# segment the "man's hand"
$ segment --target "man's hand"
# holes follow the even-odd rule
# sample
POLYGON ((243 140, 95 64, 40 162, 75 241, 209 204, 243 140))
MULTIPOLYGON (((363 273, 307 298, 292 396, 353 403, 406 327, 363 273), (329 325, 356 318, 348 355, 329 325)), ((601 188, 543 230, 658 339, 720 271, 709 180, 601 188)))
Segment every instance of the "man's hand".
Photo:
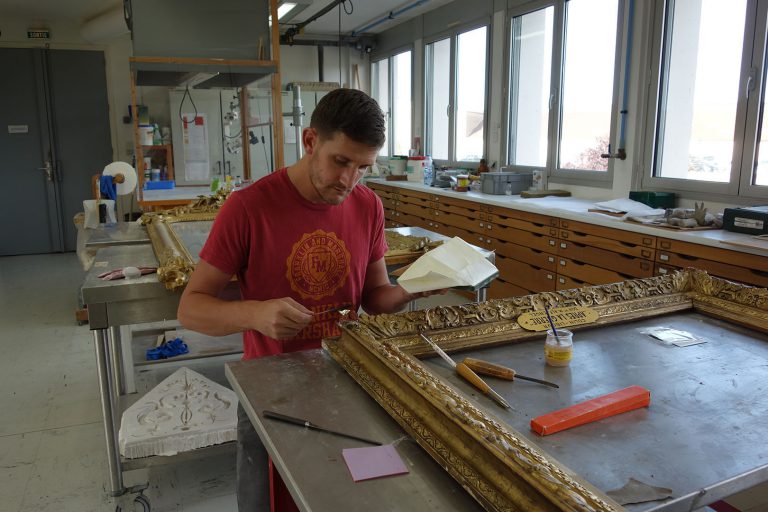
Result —
POLYGON ((284 340, 295 337, 299 332, 311 322, 313 315, 311 311, 290 297, 286 297, 258 302, 254 301, 253 324, 252 328, 273 339, 284 340))

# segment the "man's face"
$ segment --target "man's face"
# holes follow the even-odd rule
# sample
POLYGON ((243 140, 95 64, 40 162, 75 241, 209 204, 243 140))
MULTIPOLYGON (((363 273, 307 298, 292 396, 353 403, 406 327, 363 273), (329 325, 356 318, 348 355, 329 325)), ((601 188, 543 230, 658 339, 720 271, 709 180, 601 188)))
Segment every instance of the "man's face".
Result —
POLYGON ((379 149, 354 141, 341 132, 335 132, 332 138, 325 140, 321 139, 313 128, 308 128, 304 134, 305 149, 310 158, 310 180, 317 194, 315 201, 336 205, 341 204, 375 161, 379 149))

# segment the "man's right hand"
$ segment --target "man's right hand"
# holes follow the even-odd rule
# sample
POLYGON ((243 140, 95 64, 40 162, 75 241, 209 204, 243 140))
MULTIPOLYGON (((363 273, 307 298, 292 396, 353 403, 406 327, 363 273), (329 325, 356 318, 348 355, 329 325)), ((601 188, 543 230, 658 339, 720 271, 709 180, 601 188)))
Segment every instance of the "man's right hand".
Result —
POLYGON ((293 338, 312 321, 314 313, 290 297, 282 298, 256 302, 252 302, 255 310, 253 315, 254 321, 254 329, 273 339, 284 340, 293 338))

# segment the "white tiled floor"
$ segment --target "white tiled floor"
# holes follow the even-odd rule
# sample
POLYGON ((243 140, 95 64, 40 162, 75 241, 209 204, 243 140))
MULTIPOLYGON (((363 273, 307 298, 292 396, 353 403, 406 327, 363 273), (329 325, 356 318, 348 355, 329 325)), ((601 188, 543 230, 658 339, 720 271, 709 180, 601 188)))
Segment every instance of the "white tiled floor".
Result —
MULTIPOLYGON (((114 511, 118 505, 125 511, 142 509, 134 506, 132 494, 115 499, 107 497, 105 490, 108 475, 91 333, 87 326, 77 326, 74 318, 78 290, 84 274, 74 253, 0 258, 0 412, 0 512, 57 511, 114 511)), ((153 511, 224 512, 237 510, 234 489, 235 464, 234 455, 219 455, 208 458, 126 472, 124 476, 126 485, 149 483, 151 487, 144 493, 149 497, 153 511)), ((728 500, 746 512, 765 512, 768 508, 768 485, 763 485, 728 500)), ((137 373, 137 387, 145 389, 164 377, 163 371, 143 372, 137 373)), ((221 363, 212 365, 189 365, 218 382, 224 383, 221 363)), ((459 304, 469 301, 457 295, 419 300, 422 308, 435 302, 459 304)))

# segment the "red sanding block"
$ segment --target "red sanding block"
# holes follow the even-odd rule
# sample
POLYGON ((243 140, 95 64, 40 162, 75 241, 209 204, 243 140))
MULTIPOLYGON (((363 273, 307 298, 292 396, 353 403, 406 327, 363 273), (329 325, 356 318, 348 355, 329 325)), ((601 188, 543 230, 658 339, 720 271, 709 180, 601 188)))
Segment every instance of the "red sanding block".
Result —
POLYGON ((570 428, 639 408, 648 406, 650 402, 650 391, 642 387, 635 385, 577 404, 531 419, 531 429, 542 436, 552 434, 570 428))

